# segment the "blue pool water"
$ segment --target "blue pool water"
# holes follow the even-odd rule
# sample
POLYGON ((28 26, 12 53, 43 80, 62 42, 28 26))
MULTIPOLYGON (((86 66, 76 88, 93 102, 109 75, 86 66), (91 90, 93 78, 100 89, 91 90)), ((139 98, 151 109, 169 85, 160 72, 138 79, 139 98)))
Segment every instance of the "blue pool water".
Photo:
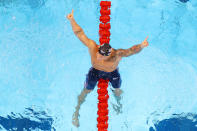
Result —
MULTIPOLYGON (((99 1, 95 0, 60 0, 56 1, 52 0, 0 0, 0 130, 5 131, 9 130, 16 131, 20 131, 24 130, 31 131, 85 131, 96 131, 97 105, 97 87, 87 96, 86 100, 82 105, 80 111, 80 127, 77 128, 72 125, 72 117, 77 101, 77 97, 81 91, 84 85, 85 77, 91 65, 90 57, 87 48, 77 38, 72 31, 70 23, 65 17, 74 8, 74 17, 77 22, 84 30, 87 36, 95 41, 99 44, 99 34, 98 36, 100 10, 99 1)), ((119 0, 113 0, 111 8, 111 39, 110 43, 113 48, 117 49, 121 48, 126 49, 134 45, 142 42, 148 34, 149 46, 143 50, 138 54, 122 59, 119 65, 119 69, 122 79, 122 86, 123 94, 121 102, 123 104, 122 113, 117 115, 112 107, 112 103, 117 103, 110 89, 109 92, 109 131, 197 131, 197 53, 197 0, 124 0, 124 2, 119 0)))

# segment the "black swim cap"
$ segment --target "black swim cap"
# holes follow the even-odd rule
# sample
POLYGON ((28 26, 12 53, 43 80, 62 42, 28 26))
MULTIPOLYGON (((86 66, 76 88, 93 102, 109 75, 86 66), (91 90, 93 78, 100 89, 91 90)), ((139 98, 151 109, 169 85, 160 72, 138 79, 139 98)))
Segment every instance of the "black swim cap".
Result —
POLYGON ((99 53, 104 56, 109 56, 110 52, 111 54, 110 48, 111 50, 111 46, 107 43, 102 44, 99 48, 99 53))

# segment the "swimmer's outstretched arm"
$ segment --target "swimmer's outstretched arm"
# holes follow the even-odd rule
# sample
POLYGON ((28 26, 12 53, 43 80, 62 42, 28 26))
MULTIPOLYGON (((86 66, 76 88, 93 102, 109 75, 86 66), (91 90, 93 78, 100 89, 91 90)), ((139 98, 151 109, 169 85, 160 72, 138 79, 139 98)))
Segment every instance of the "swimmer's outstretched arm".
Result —
POLYGON ((72 13, 68 14, 67 16, 68 20, 70 20, 73 31, 75 34, 76 35, 84 30, 76 23, 76 22, 74 18, 73 12, 74 13, 73 9, 72 8, 72 13))
POLYGON ((90 48, 96 45, 94 41, 88 38, 85 34, 83 30, 76 22, 73 15, 73 10, 72 8, 72 13, 67 15, 67 17, 70 21, 72 28, 72 29, 74 33, 79 39, 83 44, 84 42, 84 45, 88 47, 89 48, 90 48))
POLYGON ((140 52, 143 48, 149 45, 148 40, 147 42, 148 37, 146 37, 146 38, 141 44, 135 45, 128 49, 118 49, 117 51, 117 55, 123 57, 127 57, 140 52))

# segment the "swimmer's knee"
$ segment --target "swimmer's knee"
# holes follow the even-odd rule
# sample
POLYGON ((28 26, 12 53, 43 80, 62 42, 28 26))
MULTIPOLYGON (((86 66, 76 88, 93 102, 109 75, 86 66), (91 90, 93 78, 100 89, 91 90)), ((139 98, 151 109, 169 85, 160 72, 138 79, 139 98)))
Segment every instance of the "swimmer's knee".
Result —
POLYGON ((123 92, 120 88, 116 88, 114 91, 114 92, 116 96, 120 96, 123 92))
POLYGON ((83 88, 85 89, 83 90, 87 93, 89 93, 93 90, 91 89, 83 88))

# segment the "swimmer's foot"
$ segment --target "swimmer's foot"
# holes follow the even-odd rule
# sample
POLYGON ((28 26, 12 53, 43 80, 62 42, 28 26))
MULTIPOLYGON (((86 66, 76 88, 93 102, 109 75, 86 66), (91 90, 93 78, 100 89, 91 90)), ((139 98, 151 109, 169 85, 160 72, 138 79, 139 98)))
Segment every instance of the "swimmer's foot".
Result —
POLYGON ((78 116, 79 118, 79 113, 77 112, 75 112, 72 117, 72 124, 77 127, 79 127, 79 121, 78 116))
POLYGON ((111 104, 117 115, 121 113, 122 113, 122 104, 120 103, 116 105, 116 104, 111 103, 111 104))
POLYGON ((123 91, 120 89, 113 90, 111 89, 113 93, 113 95, 115 98, 117 102, 117 105, 112 103, 111 103, 113 108, 116 112, 118 114, 122 113, 122 105, 120 101, 121 101, 122 97, 121 95, 123 91))
POLYGON ((117 102, 117 104, 111 103, 113 108, 116 112, 117 115, 121 113, 122 113, 122 105, 120 101, 121 99, 121 97, 119 96, 114 95, 115 98, 117 102))

